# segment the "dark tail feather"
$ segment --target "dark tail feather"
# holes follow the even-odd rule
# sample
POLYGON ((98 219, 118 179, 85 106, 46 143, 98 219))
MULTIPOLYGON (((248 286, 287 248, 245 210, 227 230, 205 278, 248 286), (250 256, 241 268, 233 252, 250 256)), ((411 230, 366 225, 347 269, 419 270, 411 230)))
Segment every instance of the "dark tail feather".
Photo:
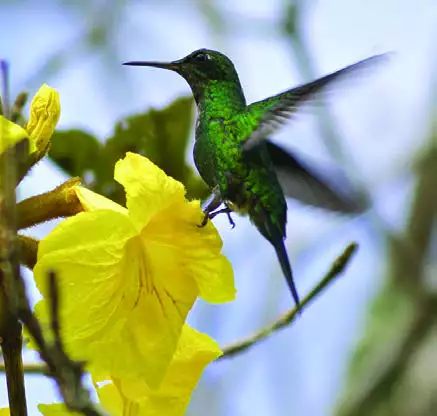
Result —
POLYGON ((276 252, 283 273, 288 285, 293 298, 296 304, 297 310, 300 311, 301 309, 299 296, 294 282, 293 275, 287 252, 284 244, 285 232, 285 217, 284 220, 284 227, 279 226, 277 222, 273 222, 261 204, 257 204, 251 211, 249 215, 252 221, 260 232, 273 246, 276 252))
POLYGON ((276 241, 272 242, 281 266, 282 271, 285 277, 287 283, 291 292, 293 298, 296 304, 297 309, 300 311, 301 309, 299 296, 294 282, 293 275, 291 267, 286 249, 284 243, 283 239, 279 239, 276 241))

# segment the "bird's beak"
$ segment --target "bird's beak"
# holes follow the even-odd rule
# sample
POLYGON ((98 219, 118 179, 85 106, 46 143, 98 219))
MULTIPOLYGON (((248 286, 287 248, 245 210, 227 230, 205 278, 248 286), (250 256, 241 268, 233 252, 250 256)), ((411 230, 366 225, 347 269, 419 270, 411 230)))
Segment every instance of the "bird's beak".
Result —
POLYGON ((174 71, 179 72, 180 66, 180 62, 176 61, 172 62, 163 62, 143 61, 131 61, 123 63, 123 65, 132 66, 146 66, 160 68, 174 71))

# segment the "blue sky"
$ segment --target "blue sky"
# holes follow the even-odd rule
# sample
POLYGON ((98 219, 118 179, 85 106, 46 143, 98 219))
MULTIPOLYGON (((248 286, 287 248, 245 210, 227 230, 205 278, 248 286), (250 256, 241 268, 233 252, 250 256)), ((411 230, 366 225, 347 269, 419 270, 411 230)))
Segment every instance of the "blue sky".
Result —
MULTIPOLYGON (((309 2, 302 28, 312 64, 318 76, 374 54, 389 51, 395 52, 389 63, 350 83, 327 102, 348 161, 343 167, 336 164, 322 140, 316 110, 306 109, 273 139, 304 157, 336 172, 345 171, 371 191, 375 206, 370 213, 353 219, 306 208, 290 200, 287 243, 301 295, 306 293, 322 276, 334 259, 351 240, 359 242, 360 250, 346 274, 297 320, 296 324, 240 357, 209 366, 190 406, 193 414, 204 414, 206 407, 211 415, 329 415, 341 389, 349 357, 365 323, 367 305, 382 284, 385 270, 385 241, 377 222, 395 230, 401 230, 411 195, 413 159, 425 141, 430 127, 432 66, 437 64, 435 50, 437 4, 434 0, 402 1, 325 0, 309 2)), ((116 18, 113 34, 107 41, 119 54, 110 58, 98 50, 82 54, 73 47, 73 40, 96 17, 105 18, 118 3, 91 1, 87 21, 67 1, 61 5, 54 1, 0 3, 0 56, 10 61, 12 69, 12 90, 18 92, 25 88, 35 92, 41 80, 35 80, 35 72, 54 51, 72 48, 67 67, 55 76, 43 80, 60 91, 62 107, 61 128, 83 127, 101 136, 109 134, 117 118, 152 107, 160 107, 190 90, 184 80, 175 74, 160 70, 120 67, 122 61, 139 59, 174 60, 200 47, 218 49, 230 56, 238 71, 249 102, 271 95, 305 80, 291 51, 290 41, 283 37, 278 29, 284 2, 263 0, 223 1, 216 5, 226 18, 227 31, 219 35, 196 8, 196 2, 169 1, 130 2, 116 18)), ((234 266, 239 298, 232 304, 216 306, 199 303, 189 318, 193 326, 210 334, 224 344, 252 332, 292 305, 272 248, 244 218, 237 218, 237 228, 230 230, 226 218, 217 218, 215 222, 224 240, 224 249, 234 266)), ((19 189, 22 198, 57 186, 65 178, 46 161, 36 167, 19 189)), ((36 414, 36 403, 56 400, 50 384, 38 377, 27 377, 31 414, 36 414)), ((42 238, 53 225, 45 224, 28 232, 42 238)), ((0 388, 0 406, 6 404, 5 388, 0 388)))

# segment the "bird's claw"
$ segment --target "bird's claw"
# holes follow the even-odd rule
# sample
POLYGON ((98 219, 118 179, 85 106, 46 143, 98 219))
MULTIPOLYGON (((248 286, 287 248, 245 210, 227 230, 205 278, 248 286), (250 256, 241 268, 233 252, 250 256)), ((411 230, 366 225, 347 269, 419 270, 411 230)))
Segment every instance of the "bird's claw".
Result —
POLYGON ((232 210, 228 207, 212 212, 204 212, 204 217, 201 224, 197 227, 202 228, 207 225, 208 220, 212 220, 215 216, 222 213, 226 213, 228 218, 228 220, 231 225, 232 229, 235 228, 235 223, 232 218, 231 215, 232 210))
POLYGON ((205 211, 203 219, 200 225, 196 225, 200 228, 201 228, 205 227, 207 223, 210 218, 210 213, 206 212, 205 211))
POLYGON ((235 223, 232 218, 231 215, 231 211, 229 211, 231 210, 227 211, 227 214, 228 220, 231 226, 231 229, 234 229, 235 227, 235 223))

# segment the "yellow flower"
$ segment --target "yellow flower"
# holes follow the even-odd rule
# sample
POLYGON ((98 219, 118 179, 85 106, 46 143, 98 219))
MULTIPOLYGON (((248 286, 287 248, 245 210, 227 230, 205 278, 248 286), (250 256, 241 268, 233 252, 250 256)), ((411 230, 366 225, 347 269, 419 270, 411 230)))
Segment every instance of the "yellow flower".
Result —
POLYGON ((37 151, 43 154, 47 151, 50 138, 56 127, 60 114, 60 104, 58 92, 46 84, 44 84, 35 95, 30 106, 30 116, 29 121, 24 128, 8 120, 4 117, 0 115, 0 153, 16 143, 20 140, 26 138, 30 139, 29 153, 33 153, 37 151))
MULTIPOLYGON (((232 268, 227 259, 221 254, 222 242, 216 230, 210 222, 203 228, 197 227, 202 218, 199 201, 186 202, 182 184, 169 177, 149 160, 139 155, 129 153, 115 166, 115 179, 125 187, 128 210, 84 188, 78 188, 78 195, 87 211, 66 220, 57 227, 40 243, 37 263, 34 270, 36 282, 43 295, 47 295, 46 278, 49 269, 57 274, 62 300, 61 319, 63 331, 62 336, 69 352, 73 357, 88 361, 91 369, 108 374, 117 379, 143 377, 150 387, 158 387, 162 381, 175 351, 186 316, 198 296, 210 302, 217 303, 232 300, 235 295, 232 268)), ((45 313, 42 304, 37 304, 37 313, 42 317, 45 313)))
MULTIPOLYGON (((188 326, 184 325, 177 349, 161 386, 155 390, 148 387, 144 380, 136 378, 132 379, 112 379, 108 377, 93 378, 96 386, 101 406, 113 416, 183 416, 191 396, 206 365, 220 356, 221 352, 216 342, 208 336, 198 332, 188 326)), ((63 404, 54 404, 52 405, 38 405, 39 409, 44 416, 63 416, 69 414, 63 404)))
POLYGON ((28 134, 23 128, 0 115, 0 154, 4 152, 4 151, 18 142, 23 139, 28 138, 28 134))
POLYGON ((49 141, 56 127, 60 114, 60 102, 58 92, 46 84, 43 84, 34 97, 30 106, 30 116, 26 128, 30 138, 35 144, 36 149, 40 152, 44 152, 48 149, 49 141))
MULTIPOLYGON (((81 413, 73 411, 69 411, 65 405, 66 404, 60 403, 56 403, 52 404, 40 404, 38 405, 38 409, 42 415, 47 416, 62 416, 81 415, 81 413)), ((117 415, 110 415, 113 416, 119 416, 117 415)), ((119 415, 122 416, 122 414, 119 415)))
POLYGON ((198 382, 205 367, 212 361, 219 357, 222 353, 217 343, 207 335, 198 332, 187 325, 184 325, 180 340, 175 354, 164 379, 159 389, 150 389, 142 379, 113 379, 113 383, 104 385, 98 392, 101 402, 108 411, 115 415, 144 416, 178 416, 184 414, 192 393, 198 382), (133 409, 129 414, 128 409, 133 409))

